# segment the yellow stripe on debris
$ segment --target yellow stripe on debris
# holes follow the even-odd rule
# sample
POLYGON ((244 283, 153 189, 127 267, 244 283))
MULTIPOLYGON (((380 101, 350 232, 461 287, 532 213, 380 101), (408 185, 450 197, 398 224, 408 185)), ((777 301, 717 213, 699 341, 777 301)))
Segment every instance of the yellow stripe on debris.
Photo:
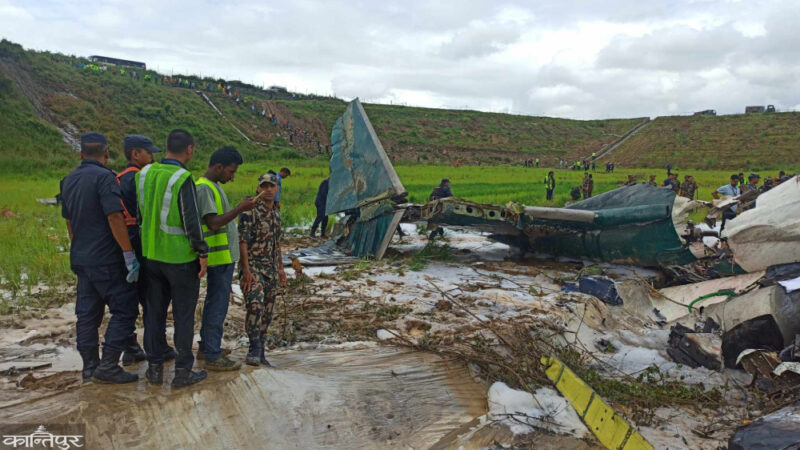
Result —
POLYGON ((568 367, 558 359, 546 356, 541 358, 541 362, 545 367, 546 374, 565 398, 570 402, 589 429, 593 432, 601 443, 609 449, 614 450, 652 450, 653 446, 620 416, 604 401, 580 378, 568 367))

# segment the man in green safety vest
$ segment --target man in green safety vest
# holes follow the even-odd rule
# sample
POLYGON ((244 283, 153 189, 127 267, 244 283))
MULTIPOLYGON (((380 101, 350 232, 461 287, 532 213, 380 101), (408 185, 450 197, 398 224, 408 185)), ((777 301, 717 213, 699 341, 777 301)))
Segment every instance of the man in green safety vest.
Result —
POLYGON ((205 359, 205 369, 220 371, 240 369, 240 364, 229 359, 221 347, 224 321, 228 310, 235 261, 240 258, 238 229, 236 219, 240 213, 252 210, 256 204, 252 196, 247 196, 235 208, 231 207, 222 185, 233 180, 238 167, 244 162, 241 155, 233 146, 225 146, 214 152, 210 158, 208 168, 203 177, 197 180, 197 198, 204 237, 209 247, 207 280, 208 286, 203 310, 197 359, 205 359))
POLYGON ((553 201, 553 195, 556 184, 554 177, 554 172, 549 170, 547 177, 545 178, 546 192, 546 201, 553 201))
POLYGON ((207 267, 208 246, 203 237, 200 215, 197 206, 195 184, 185 165, 191 160, 194 152, 194 139, 188 131, 178 129, 170 132, 166 144, 166 158, 145 167, 135 176, 143 256, 147 281, 144 314, 144 341, 148 362, 146 377, 152 384, 162 384, 164 355, 166 349, 162 348, 168 307, 171 301, 174 326, 174 343, 177 353, 172 387, 181 387, 196 383, 206 378, 206 371, 192 371, 194 357, 191 350, 194 331, 194 319, 198 298, 201 278, 205 275, 207 267))

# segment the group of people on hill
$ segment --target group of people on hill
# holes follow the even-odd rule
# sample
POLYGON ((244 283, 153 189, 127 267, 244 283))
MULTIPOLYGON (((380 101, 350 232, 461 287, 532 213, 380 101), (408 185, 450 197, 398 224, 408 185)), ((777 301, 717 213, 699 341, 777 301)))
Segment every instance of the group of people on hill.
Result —
POLYGON ((117 175, 107 165, 109 159, 108 142, 103 134, 92 132, 81 135, 81 164, 60 183, 62 211, 70 238, 70 265, 77 278, 77 346, 83 362, 82 378, 108 383, 128 383, 138 380, 138 375, 121 368, 147 359, 146 379, 153 384, 164 383, 164 362, 175 360, 172 387, 182 387, 202 381, 208 374, 203 370, 193 370, 195 357, 192 351, 196 314, 201 278, 206 277, 208 287, 203 307, 197 358, 205 361, 205 369, 221 371, 238 370, 242 364, 231 359, 221 345, 234 272, 237 266, 246 309, 245 328, 249 344, 246 364, 272 366, 265 356, 267 333, 278 288, 287 284, 280 248, 282 181, 291 175, 289 168, 266 172, 254 183, 252 196, 246 196, 237 206, 230 203, 222 185, 232 181, 244 158, 233 146, 222 146, 211 155, 204 175, 194 178, 187 167, 195 153, 195 138, 188 132, 177 128, 168 134, 164 159, 154 160, 163 151, 144 135, 125 136, 123 147, 129 165, 117 175), (174 326, 173 348, 166 341, 167 312, 171 303, 174 326), (143 312, 144 348, 138 344, 135 329, 141 303, 143 312), (100 356, 99 330, 107 307, 110 315, 100 356))

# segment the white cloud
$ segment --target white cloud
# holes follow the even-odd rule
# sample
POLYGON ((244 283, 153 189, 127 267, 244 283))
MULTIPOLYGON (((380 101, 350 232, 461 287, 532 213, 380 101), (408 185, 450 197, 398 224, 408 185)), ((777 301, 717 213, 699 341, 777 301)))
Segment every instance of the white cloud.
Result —
POLYGON ((800 103, 800 30, 795 23, 800 14, 800 5, 790 0, 756 0, 737 2, 718 0, 577 0, 554 2, 467 0, 460 2, 432 2, 421 0, 398 2, 304 0, 276 3, 247 0, 234 3, 142 0, 133 5, 129 2, 47 1, 0 0, 0 34, 27 47, 81 55, 102 54, 140 60, 165 72, 189 72, 268 85, 279 84, 298 91, 421 106, 465 108, 579 118, 632 117, 687 113, 711 107, 721 113, 740 113, 746 104, 772 103, 781 108, 793 108, 800 103))

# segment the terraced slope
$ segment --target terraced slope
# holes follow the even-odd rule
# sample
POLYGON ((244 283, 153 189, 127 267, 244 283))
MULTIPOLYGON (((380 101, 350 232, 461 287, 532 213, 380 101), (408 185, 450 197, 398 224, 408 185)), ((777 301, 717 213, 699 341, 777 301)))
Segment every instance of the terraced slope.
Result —
POLYGON ((663 167, 670 163, 681 168, 706 169, 728 168, 740 170, 789 169, 800 167, 800 112, 714 116, 680 116, 658 117, 608 155, 610 159, 618 161, 629 167, 663 167))

